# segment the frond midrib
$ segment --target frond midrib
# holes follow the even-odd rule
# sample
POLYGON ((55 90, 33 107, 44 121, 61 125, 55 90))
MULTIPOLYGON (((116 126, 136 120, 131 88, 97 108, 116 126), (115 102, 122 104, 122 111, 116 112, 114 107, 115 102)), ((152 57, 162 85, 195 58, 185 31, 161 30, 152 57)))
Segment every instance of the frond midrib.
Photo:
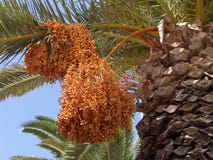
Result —
POLYGON ((30 34, 20 35, 15 36, 7 38, 8 37, 5 37, 1 39, 0 38, 0 43, 5 43, 13 41, 17 41, 25 39, 32 37, 38 37, 44 34, 45 32, 44 31, 40 31, 40 32, 30 34))
POLYGON ((32 131, 38 131, 42 133, 48 137, 54 139, 59 140, 57 141, 61 141, 61 139, 55 135, 52 134, 48 132, 38 128, 34 127, 25 127, 22 131, 22 132, 34 134, 32 131), (30 130, 31 130, 31 132, 26 132, 30 130))
POLYGON ((82 159, 87 152, 88 150, 89 152, 89 148, 90 149, 92 145, 90 144, 87 146, 86 146, 85 150, 83 152, 78 158, 78 160, 82 160, 82 159))
POLYGON ((31 80, 36 79, 42 76, 38 75, 34 75, 32 76, 28 76, 28 78, 23 79, 20 81, 16 81, 6 85, 7 86, 5 86, 1 88, 0 87, 0 92, 1 92, 11 87, 15 87, 23 83, 29 81, 33 81, 31 80))
POLYGON ((38 146, 49 149, 50 150, 54 150, 59 152, 59 154, 60 152, 62 156, 63 155, 66 153, 64 151, 60 149, 55 146, 45 143, 41 143, 37 144, 38 146))

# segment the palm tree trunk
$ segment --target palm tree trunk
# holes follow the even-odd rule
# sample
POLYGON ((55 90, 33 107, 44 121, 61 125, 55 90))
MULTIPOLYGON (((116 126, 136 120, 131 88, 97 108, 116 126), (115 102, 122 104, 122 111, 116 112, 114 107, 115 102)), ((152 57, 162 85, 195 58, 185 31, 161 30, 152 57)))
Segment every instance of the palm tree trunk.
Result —
POLYGON ((142 120, 138 123, 137 128, 141 141, 141 149, 139 154, 136 159, 139 160, 194 160, 201 159, 208 160, 213 159, 213 74, 213 22, 204 27, 200 27, 199 24, 183 24, 175 26, 170 24, 165 24, 164 28, 166 35, 161 47, 151 49, 150 57, 139 64, 138 71, 143 78, 143 83, 142 96, 144 103, 143 107, 140 108, 145 115, 142 120))

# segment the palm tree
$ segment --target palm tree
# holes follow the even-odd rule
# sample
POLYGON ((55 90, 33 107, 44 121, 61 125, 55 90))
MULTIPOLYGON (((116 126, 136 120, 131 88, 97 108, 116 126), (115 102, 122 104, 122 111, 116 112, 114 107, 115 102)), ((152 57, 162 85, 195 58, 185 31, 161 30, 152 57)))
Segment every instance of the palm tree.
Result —
MULTIPOLYGON (((141 146, 141 153, 137 159, 194 159, 199 158, 208 159, 212 158, 212 144, 211 140, 212 124, 212 93, 212 82, 212 53, 212 35, 212 26, 209 22, 213 19, 212 11, 213 1, 209 0, 193 0, 189 1, 175 0, 152 0, 148 1, 136 0, 93 0, 89 3, 79 0, 78 4, 73 1, 68 2, 63 0, 55 1, 51 6, 50 1, 35 1, 27 1, 21 4, 15 1, 1 3, 0 17, 1 21, 0 28, 1 37, 0 42, 1 63, 6 62, 26 49, 27 46, 43 39, 46 35, 46 31, 37 25, 38 22, 50 19, 65 23, 80 22, 85 23, 92 33, 97 43, 97 47, 100 57, 105 57, 119 41, 123 42, 118 45, 122 47, 108 59, 111 63, 113 68, 119 73, 130 68, 130 66, 134 66, 136 61, 147 53, 147 46, 151 47, 150 55, 148 60, 142 60, 138 67, 139 78, 142 79, 138 87, 137 97, 143 97, 143 108, 140 103, 137 110, 141 110, 146 115, 138 125, 139 136, 143 139, 141 146), (155 27, 165 14, 168 20, 165 19, 159 26, 160 41, 156 32, 145 33, 141 35, 134 33, 142 28, 155 27), (197 23, 180 26, 175 25, 178 22, 193 22, 198 19, 202 24, 197 23), (173 71, 171 75, 159 74, 159 71, 173 71), (15 24, 13 30, 10 29, 11 24, 15 24), (182 58, 187 52, 190 56, 182 58), (180 73, 180 69, 187 72, 180 73), (177 62, 175 58, 180 58, 177 62), (173 84, 170 88, 168 84, 173 84)), ((3 84, 1 88, 5 88, 24 80, 17 78, 15 81, 11 81, 9 85, 4 81, 0 83, 3 84)), ((2 97, 7 97, 11 95, 17 95, 15 90, 2 97)), ((31 88, 21 93, 28 92, 31 88)), ((2 89, 0 94, 3 94, 2 89)))
MULTIPOLYGON (((92 159, 97 160, 101 160, 108 159, 115 160, 118 158, 124 160, 132 160, 136 153, 137 146, 138 142, 137 141, 133 142, 133 135, 127 135, 124 131, 120 131, 116 140, 108 142, 93 144, 83 143, 85 144, 78 144, 72 143, 67 139, 57 134, 56 125, 54 120, 50 118, 43 116, 36 116, 35 120, 24 123, 22 126, 23 127, 22 132, 31 134, 35 136, 41 140, 38 146, 47 150, 51 152, 53 156, 57 159, 70 160, 75 159, 84 160, 88 160, 92 159)), ((11 160, 25 160, 29 159, 36 160, 46 160, 45 158, 41 158, 19 155, 11 157, 11 160)))

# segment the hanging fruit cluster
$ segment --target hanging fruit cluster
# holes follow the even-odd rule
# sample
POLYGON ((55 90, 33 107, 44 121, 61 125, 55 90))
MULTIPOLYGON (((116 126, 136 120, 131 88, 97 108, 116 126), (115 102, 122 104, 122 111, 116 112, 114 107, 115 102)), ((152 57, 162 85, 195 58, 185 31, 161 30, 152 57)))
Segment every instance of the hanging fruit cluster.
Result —
POLYGON ((48 28, 51 47, 51 53, 48 58, 47 47, 44 40, 40 43, 32 45, 27 51, 25 55, 26 70, 30 73, 37 73, 49 77, 51 81, 61 78, 62 82, 61 86, 62 90, 62 94, 59 98, 59 103, 61 107, 56 123, 58 129, 58 133, 69 139, 70 141, 80 143, 88 142, 91 143, 102 142, 116 138, 119 129, 124 129, 129 131, 131 126, 131 118, 133 111, 133 96, 127 92, 126 88, 119 84, 118 78, 106 61, 99 58, 96 53, 95 44, 91 35, 87 29, 81 24, 74 24, 66 25, 50 21, 40 26, 48 28))
POLYGON ((46 23, 40 24, 40 27, 48 29, 48 40, 47 39, 44 40, 39 43, 34 44, 26 51, 25 55, 25 59, 26 69, 29 74, 38 74, 49 77, 52 82, 63 77, 66 73, 67 68, 72 64, 74 71, 78 65, 79 61, 82 61, 82 59, 88 59, 91 55, 87 54, 88 53, 95 54, 95 45, 92 37, 88 30, 87 30, 83 24, 77 23, 72 24, 68 25, 62 24, 58 22, 49 21, 46 23), (51 49, 51 54, 48 54, 48 49, 51 49), (85 54, 82 54, 82 51, 91 51, 89 52, 84 52, 85 54), (47 40, 49 44, 47 44, 47 40))
POLYGON ((62 84, 62 95, 59 99, 59 103, 60 103, 62 107, 58 116, 57 124, 58 126, 58 132, 72 141, 75 141, 79 143, 86 142, 94 143, 108 140, 113 139, 116 137, 119 127, 122 129, 129 130, 131 121, 131 115, 133 111, 132 103, 132 96, 126 92, 124 88, 117 83, 115 75, 106 62, 107 61, 101 60, 96 58, 91 61, 85 65, 85 63, 80 64, 77 72, 73 73, 68 69, 67 73, 64 78, 62 84))

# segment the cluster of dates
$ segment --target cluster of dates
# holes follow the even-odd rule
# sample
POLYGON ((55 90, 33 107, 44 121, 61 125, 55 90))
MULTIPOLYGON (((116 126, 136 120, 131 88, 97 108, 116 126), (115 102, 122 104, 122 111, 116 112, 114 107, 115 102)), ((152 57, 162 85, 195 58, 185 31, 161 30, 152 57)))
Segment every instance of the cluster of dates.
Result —
POLYGON ((48 41, 50 44, 51 54, 48 54, 48 48, 45 40, 32 45, 25 53, 25 59, 26 69, 29 74, 38 74, 49 77, 51 83, 60 78, 62 81, 61 86, 62 90, 62 94, 59 98, 59 102, 61 108, 56 122, 59 134, 67 138, 73 142, 82 143, 86 142, 93 143, 107 141, 116 138, 119 129, 124 129, 129 131, 131 127, 131 118, 133 111, 133 98, 131 94, 127 92, 126 88, 119 84, 119 79, 110 67, 106 60, 101 59, 97 56, 97 52, 95 47, 95 43, 90 33, 83 24, 76 23, 67 25, 57 22, 49 21, 46 23, 40 24, 42 28, 46 28, 48 31, 48 41))

